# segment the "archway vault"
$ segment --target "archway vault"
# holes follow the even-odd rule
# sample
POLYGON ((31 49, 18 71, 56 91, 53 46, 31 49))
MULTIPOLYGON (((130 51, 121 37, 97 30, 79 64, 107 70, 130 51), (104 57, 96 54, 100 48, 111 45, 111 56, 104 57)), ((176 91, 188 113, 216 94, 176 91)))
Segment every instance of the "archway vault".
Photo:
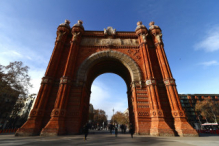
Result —
POLYGON ((142 74, 139 67, 133 59, 127 55, 123 53, 117 51, 111 50, 105 50, 107 51, 103 51, 97 52, 91 55, 86 59, 83 62, 79 68, 77 74, 77 79, 76 77, 77 82, 82 81, 86 81, 87 79, 87 74, 90 68, 91 68, 96 64, 99 62, 103 62, 103 61, 112 59, 116 60, 120 62, 127 68, 129 72, 131 77, 131 81, 134 82, 138 82, 142 80, 142 74))

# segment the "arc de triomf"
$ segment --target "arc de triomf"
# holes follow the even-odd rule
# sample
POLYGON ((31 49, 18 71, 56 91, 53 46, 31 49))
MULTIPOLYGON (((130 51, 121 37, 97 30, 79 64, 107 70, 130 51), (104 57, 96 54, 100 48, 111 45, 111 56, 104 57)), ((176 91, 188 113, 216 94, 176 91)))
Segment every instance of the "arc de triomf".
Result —
POLYGON ((29 135, 43 135, 41 136, 54 135, 78 134, 83 126, 88 120, 88 114, 91 89, 92 83, 97 76, 104 73, 114 73, 122 77, 127 85, 127 96, 129 108, 129 116, 130 120, 134 125, 136 134, 143 134, 157 136, 198 136, 198 134, 187 121, 180 102, 175 82, 170 69, 164 49, 161 29, 151 21, 149 29, 144 26, 142 22, 138 22, 134 32, 117 31, 111 27, 109 27, 103 31, 86 31, 83 26, 80 20, 71 28, 67 19, 64 23, 60 24, 57 29, 57 36, 54 49, 44 77, 42 79, 41 86, 34 106, 26 123, 16 131, 16 136, 29 135))

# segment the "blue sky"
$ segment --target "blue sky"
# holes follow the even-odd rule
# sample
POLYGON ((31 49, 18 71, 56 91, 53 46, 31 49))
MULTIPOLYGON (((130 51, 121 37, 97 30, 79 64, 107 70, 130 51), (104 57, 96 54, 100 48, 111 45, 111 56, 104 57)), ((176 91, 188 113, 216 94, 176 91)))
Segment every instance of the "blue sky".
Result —
MULTIPOLYGON (((155 0, 136 1, 122 0, 111 1, 103 0, 82 0, 78 1, 62 0, 58 0, 54 1, 50 0, 21 0, 17 1, 13 0, 0 0, 0 63, 6 65, 12 61, 22 61, 30 67, 30 73, 34 87, 30 92, 34 93, 38 92, 40 84, 41 78, 44 74, 50 58, 53 49, 56 36, 56 32, 58 25, 66 19, 71 21, 71 27, 79 20, 83 20, 85 30, 102 30, 110 25, 118 31, 135 31, 137 21, 142 21, 147 28, 150 21, 154 21, 156 25, 161 27, 163 35, 164 46, 173 76, 176 80, 178 92, 187 94, 200 93, 219 93, 218 88, 219 84, 219 19, 218 0, 213 0, 209 1, 205 0, 155 0)), ((119 76, 112 74, 104 74, 96 78, 92 86, 91 103, 93 103, 95 108, 100 108, 106 111, 110 119, 112 113, 113 106, 116 111, 124 111, 127 107, 126 84, 119 76)))

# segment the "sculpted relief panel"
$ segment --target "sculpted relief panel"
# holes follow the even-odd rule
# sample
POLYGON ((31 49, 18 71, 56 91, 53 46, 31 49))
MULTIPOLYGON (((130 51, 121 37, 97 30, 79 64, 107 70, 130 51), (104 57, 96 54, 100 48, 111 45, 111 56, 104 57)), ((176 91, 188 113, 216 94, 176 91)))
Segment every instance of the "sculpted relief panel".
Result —
POLYGON ((104 39, 100 38, 83 38, 81 42, 81 45, 84 46, 106 46, 110 45, 119 46, 138 46, 139 44, 137 39, 125 39, 115 38, 117 39, 108 38, 104 39))

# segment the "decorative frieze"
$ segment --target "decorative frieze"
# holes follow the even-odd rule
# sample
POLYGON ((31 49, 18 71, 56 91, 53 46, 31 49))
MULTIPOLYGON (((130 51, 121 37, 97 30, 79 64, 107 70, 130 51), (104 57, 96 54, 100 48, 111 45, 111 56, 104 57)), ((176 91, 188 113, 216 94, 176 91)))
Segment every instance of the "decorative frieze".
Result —
POLYGON ((184 111, 172 111, 173 118, 174 117, 185 117, 184 111))
POLYGON ((143 95, 144 96, 148 94, 146 93, 137 93, 137 95, 143 95))
POLYGON ((138 112, 138 116, 149 116, 150 115, 149 112, 138 112))
POLYGON ((128 39, 112 38, 82 38, 81 42, 81 46, 132 46, 137 47, 139 44, 137 39, 128 39))
POLYGON ((147 43, 146 37, 148 36, 148 32, 147 34, 141 34, 142 38, 142 41, 143 43, 147 43))
POLYGON ((148 79, 150 80, 146 80, 146 85, 155 85, 156 83, 157 82, 153 79, 148 79))
POLYGON ((136 107, 141 108, 149 108, 149 105, 139 105, 136 107))
POLYGON ((164 82, 165 85, 177 85, 175 83, 175 79, 165 79, 164 82))
POLYGON ((139 49, 134 49, 136 50, 130 49, 128 49, 127 53, 128 51, 128 54, 132 55, 138 60, 142 59, 141 58, 139 51, 139 49))
POLYGON ((151 110, 150 112, 152 117, 163 117, 163 111, 161 110, 151 110))
POLYGON ((67 77, 62 77, 60 80, 60 84, 67 84, 71 83, 71 80, 67 77))
POLYGON ((44 111, 43 110, 33 109, 32 109, 30 113, 30 117, 41 116, 42 118, 44 111))
POLYGON ((43 77, 41 83, 42 84, 46 84, 53 83, 53 79, 50 77, 43 77))
POLYGON ((141 104, 148 104, 148 102, 143 101, 139 101, 136 103, 141 104))
POLYGON ((53 117, 54 117, 63 116, 61 117, 65 116, 66 112, 65 110, 57 109, 53 109, 51 115, 53 117))

